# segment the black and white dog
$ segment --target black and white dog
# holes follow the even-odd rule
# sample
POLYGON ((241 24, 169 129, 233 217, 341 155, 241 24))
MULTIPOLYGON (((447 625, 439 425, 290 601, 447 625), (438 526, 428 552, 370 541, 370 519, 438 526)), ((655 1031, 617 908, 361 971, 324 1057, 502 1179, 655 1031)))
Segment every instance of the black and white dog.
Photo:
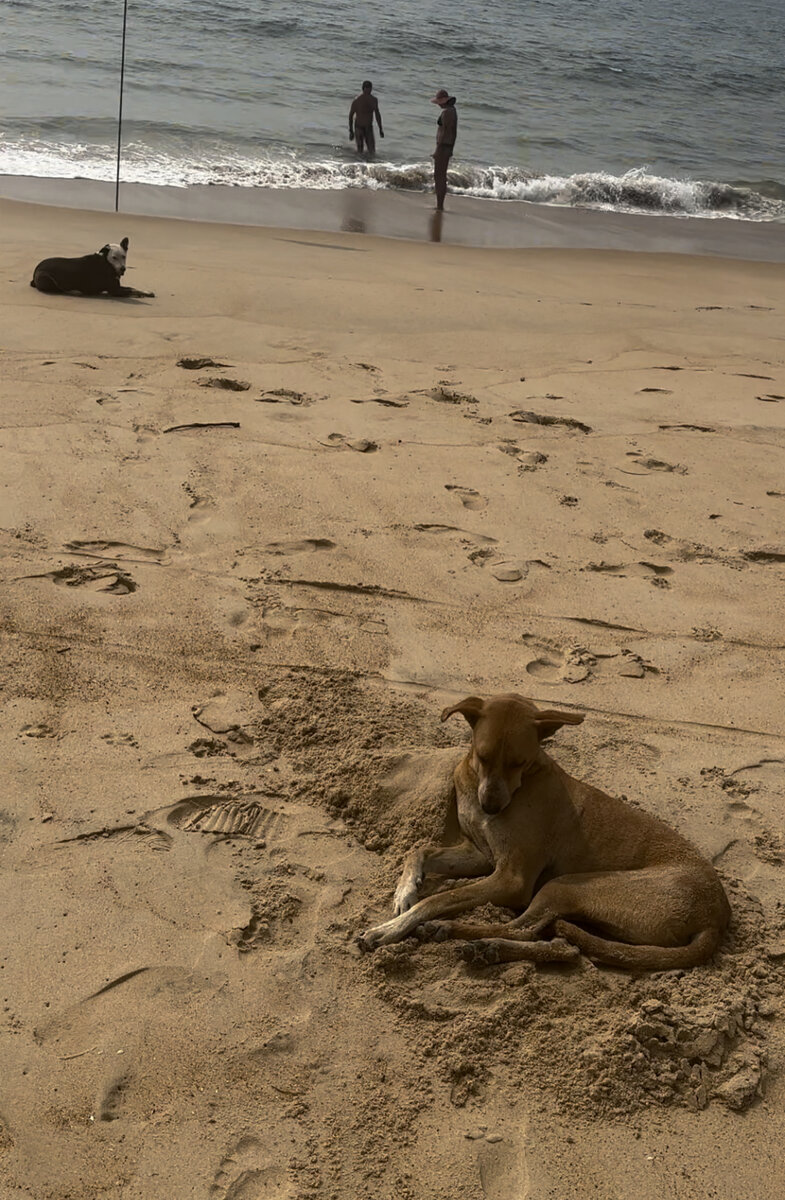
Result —
POLYGON ((129 238, 124 236, 120 244, 106 244, 96 253, 77 258, 49 258, 39 263, 35 268, 30 285, 45 293, 65 293, 74 292, 92 296, 106 293, 115 297, 154 297, 154 293, 141 291, 120 284, 120 280, 125 272, 129 238))

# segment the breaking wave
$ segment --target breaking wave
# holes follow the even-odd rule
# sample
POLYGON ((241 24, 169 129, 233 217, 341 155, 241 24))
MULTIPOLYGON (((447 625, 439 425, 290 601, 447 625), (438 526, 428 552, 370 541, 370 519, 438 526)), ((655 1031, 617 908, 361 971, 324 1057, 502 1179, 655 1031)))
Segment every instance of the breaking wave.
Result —
MULTIPOLYGON (((599 170, 563 176, 530 172, 514 167, 465 165, 456 160, 448 175, 454 194, 497 200, 638 213, 785 221, 785 186, 773 180, 728 183, 657 176, 644 167, 618 175, 599 170)), ((276 189, 297 188, 332 190, 359 188, 425 191, 433 185, 431 161, 401 164, 386 162, 357 162, 336 151, 335 157, 309 158, 284 146, 256 155, 192 129, 186 147, 184 131, 167 129, 146 140, 130 139, 123 149, 122 181, 167 186, 217 185, 276 189), (198 136, 198 154, 191 138, 198 136)), ((113 180, 115 150, 110 141, 69 142, 26 135, 0 136, 0 174, 113 180)))

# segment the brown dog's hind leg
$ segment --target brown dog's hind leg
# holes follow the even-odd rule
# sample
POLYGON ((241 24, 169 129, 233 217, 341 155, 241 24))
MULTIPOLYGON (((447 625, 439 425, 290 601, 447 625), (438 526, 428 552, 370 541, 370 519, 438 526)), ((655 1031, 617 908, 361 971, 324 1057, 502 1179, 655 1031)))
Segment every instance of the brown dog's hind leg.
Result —
POLYGON ((701 885, 678 866, 666 865, 625 871, 605 871, 558 877, 545 884, 535 896, 521 920, 528 927, 542 920, 558 935, 577 947, 595 962, 629 969, 658 970, 692 967, 708 960, 718 948, 724 927, 721 914, 711 902, 714 895, 701 895, 701 885), (696 928, 696 910, 703 906, 702 927, 696 928))
POLYGON ((538 963, 561 962, 573 962, 580 957, 580 950, 560 937, 550 941, 521 941, 504 938, 483 939, 469 942, 460 948, 459 956, 473 966, 485 966, 514 961, 526 961, 538 963))
POLYGON ((609 940, 593 934, 567 921, 557 920, 554 924, 555 932, 569 941, 573 946, 592 960, 601 964, 629 969, 660 971, 694 967, 708 961, 718 949, 722 935, 717 929, 706 929, 695 935, 688 944, 680 946, 635 945, 609 940))
POLYGON ((481 924, 459 921, 435 920, 424 923, 417 928, 417 935, 424 940, 433 940, 439 942, 451 939, 469 941, 500 938, 517 942, 531 942, 539 939, 540 935, 554 919, 554 914, 549 913, 534 921, 530 920, 525 926, 521 925, 522 918, 517 918, 511 922, 492 924, 481 924))

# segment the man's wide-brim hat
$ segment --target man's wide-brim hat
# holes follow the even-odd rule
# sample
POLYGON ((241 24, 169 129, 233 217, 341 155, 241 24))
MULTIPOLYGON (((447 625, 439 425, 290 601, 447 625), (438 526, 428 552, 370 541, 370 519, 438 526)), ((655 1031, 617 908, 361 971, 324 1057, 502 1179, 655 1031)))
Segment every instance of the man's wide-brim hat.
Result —
POLYGON ((442 88, 436 94, 432 99, 431 102, 436 104, 440 103, 449 99, 449 92, 442 88))

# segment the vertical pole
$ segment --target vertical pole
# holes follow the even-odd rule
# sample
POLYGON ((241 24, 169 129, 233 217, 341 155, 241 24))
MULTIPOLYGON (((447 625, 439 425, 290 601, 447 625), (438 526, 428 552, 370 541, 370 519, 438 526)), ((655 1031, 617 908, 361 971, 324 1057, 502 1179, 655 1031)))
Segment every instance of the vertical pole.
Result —
POLYGON ((123 99, 125 60, 128 0, 124 0, 122 38, 121 63, 119 98, 116 173, 115 208, 115 212, 119 212, 119 200, 122 130, 123 99))

